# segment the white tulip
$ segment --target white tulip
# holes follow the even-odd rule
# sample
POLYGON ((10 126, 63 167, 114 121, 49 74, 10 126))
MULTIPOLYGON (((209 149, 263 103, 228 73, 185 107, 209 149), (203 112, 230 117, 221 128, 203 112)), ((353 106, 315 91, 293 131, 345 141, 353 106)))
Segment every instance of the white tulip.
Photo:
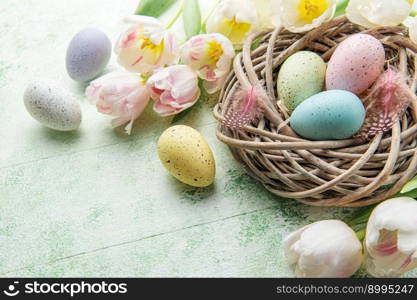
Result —
POLYGON ((125 22, 131 25, 128 29, 121 34, 115 46, 115 52, 118 56, 118 60, 119 64, 129 71, 146 75, 150 75, 157 69, 166 65, 172 65, 178 63, 179 53, 175 36, 171 31, 166 29, 160 21, 154 18, 145 16, 132 16, 125 18, 125 22))
POLYGON ((281 19, 280 15, 281 11, 281 0, 251 0, 253 3, 255 5, 258 19, 258 26, 261 28, 272 28, 281 26, 281 19))
POLYGON ((335 13, 337 5, 337 0, 281 0, 281 20, 284 27, 292 32, 304 32, 312 29, 318 27, 326 21, 332 19, 335 13))
POLYGON ((206 25, 207 33, 220 33, 229 39, 237 47, 241 46, 248 35, 256 30, 257 26, 257 15, 256 8, 252 2, 247 0, 224 0, 218 4, 213 13, 209 18, 206 25))
POLYGON ((368 222, 365 241, 365 263, 368 273, 376 277, 397 277, 417 267, 417 201, 411 198, 404 197, 387 200, 375 208, 368 222))
POLYGON ((417 17, 414 17, 410 23, 409 28, 409 35, 411 40, 415 43, 417 43, 417 17))
POLYGON ((218 91, 224 83, 226 77, 230 71, 235 52, 231 41, 221 34, 217 33, 211 34, 202 34, 193 37, 184 44, 181 51, 181 59, 183 63, 187 65, 196 72, 199 77, 204 80, 204 85, 208 93, 212 94, 218 91))
POLYGON ((395 26, 405 21, 411 12, 412 8, 413 0, 350 0, 346 10, 346 14, 349 20, 354 23, 365 27, 370 28, 381 26, 395 26))
POLYGON ((283 242, 284 251, 291 268, 297 277, 322 277, 334 277, 338 278, 349 277, 355 273, 361 265, 363 256, 362 251, 362 246, 354 231, 342 221, 334 220, 324 220, 308 225, 290 234, 283 242))

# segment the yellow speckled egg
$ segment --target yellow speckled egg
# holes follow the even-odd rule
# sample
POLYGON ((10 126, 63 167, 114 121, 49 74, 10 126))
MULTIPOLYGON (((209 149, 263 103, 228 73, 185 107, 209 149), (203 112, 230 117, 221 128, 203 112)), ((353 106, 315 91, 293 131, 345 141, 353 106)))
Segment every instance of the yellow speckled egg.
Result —
POLYGON ((179 125, 168 128, 160 137, 158 143, 158 152, 160 160, 169 173, 183 183, 196 187, 206 187, 213 183, 215 175, 215 162, 213 154, 209 145, 201 134, 193 128, 183 125, 179 125))

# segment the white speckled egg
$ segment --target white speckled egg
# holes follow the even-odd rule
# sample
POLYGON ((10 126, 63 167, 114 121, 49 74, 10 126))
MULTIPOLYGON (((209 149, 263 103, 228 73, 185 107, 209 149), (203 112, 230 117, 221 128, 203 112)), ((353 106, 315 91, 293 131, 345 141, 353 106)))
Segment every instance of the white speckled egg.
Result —
POLYGON ((82 117, 81 108, 78 102, 71 94, 55 83, 51 81, 39 81, 29 84, 27 87, 24 94, 24 103, 27 110, 31 116, 45 126, 58 131, 70 131, 78 129, 80 125, 82 117))
POLYGON ((215 162, 214 157, 209 145, 201 134, 193 128, 183 125, 179 125, 168 128, 160 137, 158 143, 158 152, 161 162, 171 175, 186 184, 196 187, 206 187, 213 183, 215 175, 215 162))
POLYGON ((68 74, 73 80, 80 82, 90 81, 99 75, 107 65, 111 55, 111 43, 106 34, 99 30, 94 28, 86 28, 75 35, 69 44, 66 55, 66 66, 68 74))
POLYGON ((326 86, 327 90, 331 90, 335 89, 346 90, 359 95, 365 91, 373 84, 383 71, 385 62, 385 53, 384 48, 381 42, 372 36, 365 34, 355 34, 342 42, 337 48, 329 61, 326 76, 326 86))
POLYGON ((364 122, 365 116, 365 109, 361 100, 354 94, 350 92, 341 90, 332 90, 319 93, 302 102, 294 111, 291 116, 291 128, 301 136, 311 140, 338 140, 350 138, 359 131, 364 122))
POLYGON ((313 95, 322 91, 324 87, 325 76, 326 72, 326 65, 322 58, 315 53, 308 51, 300 51, 290 56, 282 65, 279 72, 277 87, 279 98, 288 110, 292 111, 303 101, 313 95))

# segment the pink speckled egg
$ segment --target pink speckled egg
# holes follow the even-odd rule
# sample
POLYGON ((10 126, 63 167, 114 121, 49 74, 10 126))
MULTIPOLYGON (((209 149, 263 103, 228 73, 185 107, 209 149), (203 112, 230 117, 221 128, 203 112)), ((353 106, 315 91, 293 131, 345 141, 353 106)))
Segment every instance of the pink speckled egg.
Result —
POLYGON ((385 62, 385 53, 384 48, 381 42, 372 36, 365 34, 355 34, 342 42, 337 48, 329 61, 326 76, 326 86, 327 90, 331 90, 336 89, 349 91, 358 95, 364 92, 373 84, 383 71, 385 62))

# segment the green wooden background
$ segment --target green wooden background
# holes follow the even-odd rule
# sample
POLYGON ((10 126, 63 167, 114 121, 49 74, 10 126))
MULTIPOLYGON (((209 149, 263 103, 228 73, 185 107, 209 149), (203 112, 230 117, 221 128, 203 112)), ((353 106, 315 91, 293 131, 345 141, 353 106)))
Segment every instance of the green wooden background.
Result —
MULTIPOLYGON (((106 32, 113 42, 125 27, 121 20, 135 10, 138 0, 0 0, 0 277, 30 276, 112 276, 184 276, 224 277, 231 276, 271 277, 292 276, 284 260, 281 242, 287 233, 313 221, 329 218, 349 219, 354 210, 313 208, 273 196, 248 176, 234 160, 226 147, 215 139, 215 121, 210 112, 216 99, 199 104, 181 123, 194 127, 204 135, 214 150, 218 170, 214 186, 204 189, 191 188, 178 182, 165 172, 158 159, 155 143, 163 130, 170 126, 171 118, 162 119, 155 115, 150 106, 136 123, 131 136, 126 136, 121 129, 111 130, 109 117, 98 114, 83 96, 86 85, 71 82, 65 71, 65 55, 67 44, 75 33, 87 26, 97 27, 106 32), (72 133, 60 133, 44 128, 30 117, 23 106, 22 96, 27 83, 36 78, 56 79, 77 96, 83 108, 83 122, 80 130, 72 133)), ((114 56, 105 72, 118 69, 114 56)), ((207 11, 213 1, 202 1, 203 11, 207 11)))

